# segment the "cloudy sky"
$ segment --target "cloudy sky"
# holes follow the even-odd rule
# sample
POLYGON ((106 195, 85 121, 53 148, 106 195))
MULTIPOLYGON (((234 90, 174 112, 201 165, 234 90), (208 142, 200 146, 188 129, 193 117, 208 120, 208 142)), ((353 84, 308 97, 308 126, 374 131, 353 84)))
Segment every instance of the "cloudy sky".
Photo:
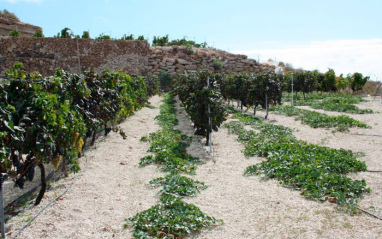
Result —
POLYGON ((186 38, 200 42, 206 41, 210 46, 231 52, 245 54, 262 62, 266 61, 270 58, 292 64, 296 68, 310 70, 317 69, 323 72, 332 67, 337 75, 358 72, 368 75, 374 80, 382 81, 382 0, 276 0, 270 1, 260 0, 196 0, 192 1, 158 0, 0 0, 0 9, 5 9, 16 14, 21 21, 43 27, 45 36, 50 37, 57 34, 62 28, 69 27, 76 35, 81 35, 83 31, 89 31, 92 38, 103 34, 118 38, 126 34, 143 35, 151 41, 154 36, 162 36, 169 34, 170 39, 186 38))

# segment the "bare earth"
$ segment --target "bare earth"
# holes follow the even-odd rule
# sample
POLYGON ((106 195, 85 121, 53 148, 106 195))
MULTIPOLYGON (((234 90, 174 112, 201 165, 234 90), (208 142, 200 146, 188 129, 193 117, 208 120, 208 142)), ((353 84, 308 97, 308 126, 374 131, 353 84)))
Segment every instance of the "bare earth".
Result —
MULTIPOLYGON (((336 211, 335 204, 310 201, 301 196, 299 192, 280 186, 276 180, 263 181, 256 177, 243 177, 244 169, 248 166, 261 162, 262 158, 245 158, 241 152, 243 148, 234 135, 229 135, 226 129, 221 129, 213 135, 215 164, 202 144, 204 140, 195 136, 188 152, 199 157, 207 163, 199 166, 193 178, 206 183, 210 187, 196 197, 186 199, 188 203, 193 203, 208 215, 224 220, 225 225, 211 228, 200 233, 194 233, 188 238, 249 238, 382 238, 382 222, 364 214, 353 216, 336 211)), ((99 143, 97 149, 87 153, 87 157, 80 159, 83 168, 88 160, 87 168, 68 192, 44 211, 17 238, 132 238, 132 230, 123 228, 124 220, 158 203, 157 190, 147 187, 149 180, 165 175, 154 166, 138 167, 139 160, 142 156, 147 155, 148 143, 140 142, 141 137, 159 129, 154 119, 160 109, 143 108, 120 125, 129 137, 125 140, 117 134, 112 133, 99 143)), ((334 133, 329 129, 313 129, 291 118, 270 113, 268 122, 284 125, 293 128, 296 138, 310 142, 335 148, 343 148, 366 154, 359 159, 366 162, 369 170, 382 170, 382 105, 380 100, 369 98, 370 101, 359 104, 359 108, 370 108, 378 113, 367 115, 352 115, 350 116, 370 125, 373 129, 352 129, 346 133, 334 133)), ((19 215, 9 220, 6 226, 8 238, 16 234, 19 228, 50 201, 62 193, 72 182, 75 175, 55 182, 44 198, 40 206, 32 206, 19 215)), ((356 179, 365 179, 372 192, 359 202, 360 207, 382 217, 382 173, 365 172, 350 176, 356 179)), ((179 108, 178 113, 180 121, 178 128, 191 136, 193 131, 190 121, 183 110, 179 108)), ((150 99, 151 104, 157 108, 160 104, 161 97, 156 96, 150 99)), ((336 115, 340 113, 320 111, 330 115, 336 115)), ((263 116, 263 112, 259 112, 258 116, 263 116)))

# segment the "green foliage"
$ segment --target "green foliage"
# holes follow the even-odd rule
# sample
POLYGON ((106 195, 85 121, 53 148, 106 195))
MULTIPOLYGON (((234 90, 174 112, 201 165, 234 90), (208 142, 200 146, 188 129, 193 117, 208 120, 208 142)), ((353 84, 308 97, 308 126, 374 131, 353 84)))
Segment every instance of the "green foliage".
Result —
MULTIPOLYGON (((332 111, 349 113, 360 114, 369 114, 374 112, 369 109, 359 109, 355 104, 359 103, 363 101, 361 97, 357 95, 347 94, 334 94, 330 95, 326 94, 310 94, 308 99, 303 100, 298 94, 294 101, 294 106, 309 106, 315 109, 322 109, 326 111, 332 111)), ((291 98, 289 94, 285 94, 284 101, 291 101, 291 98)))
POLYGON ((98 39, 105 40, 109 40, 112 38, 108 35, 104 35, 102 32, 98 37, 95 38, 98 39))
MULTIPOLYGON (((160 108, 160 113, 156 118, 163 129, 149 135, 150 147, 148 150, 156 154, 147 156, 141 159, 140 165, 155 163, 161 166, 163 170, 170 173, 170 174, 163 178, 158 178, 150 181, 149 184, 153 186, 163 186, 159 192, 160 198, 160 203, 130 218, 126 219, 125 227, 132 225, 135 231, 133 235, 136 238, 182 238, 188 234, 195 231, 200 231, 204 228, 219 224, 223 224, 223 221, 208 216, 202 212, 199 208, 192 204, 184 203, 181 199, 187 196, 194 196, 202 190, 208 188, 204 183, 179 175, 180 172, 187 173, 193 173, 199 160, 186 153, 186 148, 190 139, 178 130, 174 130, 174 126, 178 123, 176 116, 175 101, 171 93, 166 93, 163 100, 164 104, 160 108)), ((140 140, 147 140, 146 136, 140 140)))
POLYGON ((223 97, 226 100, 235 100, 240 101, 241 105, 241 109, 244 106, 249 107, 254 106, 254 115, 256 112, 256 108, 259 104, 265 109, 270 105, 281 104, 282 91, 284 83, 284 77, 280 74, 276 74, 272 72, 262 72, 257 74, 249 74, 245 73, 225 75, 219 75, 218 80, 223 97))
POLYGON ((173 199, 172 203, 161 203, 152 207, 149 209, 138 214, 133 217, 126 220, 125 226, 132 224, 135 231, 133 236, 136 238, 182 238, 188 234, 195 231, 200 231, 205 228, 208 228, 214 225, 223 223, 222 221, 208 216, 202 212, 199 208, 192 204, 188 204, 178 199, 173 199))
POLYGON ((192 44, 188 43, 186 43, 185 48, 187 54, 190 55, 194 53, 193 47, 192 44))
POLYGON ((143 35, 139 35, 141 36, 138 36, 137 40, 140 41, 146 40, 143 35))
POLYGON ((67 27, 65 27, 65 28, 61 30, 61 38, 72 38, 73 34, 71 31, 71 29, 67 27))
POLYGON ((321 85, 321 90, 327 92, 334 91, 336 90, 335 86, 336 82, 336 76, 334 70, 329 68, 327 72, 325 73, 324 74, 324 79, 321 85))
POLYGON ((218 59, 214 59, 212 65, 214 69, 219 71, 223 69, 223 63, 218 59))
POLYGON ((16 30, 12 30, 9 35, 9 36, 14 37, 20 37, 20 32, 16 30))
POLYGON ((343 77, 343 74, 340 75, 340 76, 336 78, 336 85, 337 89, 341 90, 345 90, 346 89, 350 86, 350 82, 348 78, 349 77, 343 77))
POLYGON ((181 39, 177 39, 170 41, 169 40, 169 35, 165 35, 167 36, 161 37, 154 36, 152 44, 154 46, 171 46, 175 45, 180 46, 186 46, 186 51, 188 54, 192 54, 193 53, 193 49, 191 53, 191 51, 192 47, 201 48, 205 48, 207 47, 207 43, 206 42, 200 43, 196 43, 195 41, 187 40, 186 37, 185 37, 181 39))
POLYGON ((206 136, 206 146, 209 142, 209 134, 213 131, 211 130, 217 131, 220 126, 226 119, 225 109, 222 105, 222 99, 219 87, 213 73, 206 70, 196 72, 194 75, 179 75, 179 78, 175 80, 176 83, 175 92, 179 97, 182 102, 196 129, 195 134, 206 136), (211 119, 211 124, 209 124, 209 116, 211 119), (209 114, 208 108, 211 110, 209 114))
POLYGON ((159 80, 158 76, 150 74, 143 76, 142 77, 145 82, 147 86, 147 92, 148 96, 152 96, 158 94, 159 94, 159 86, 160 88, 159 80))
POLYGON ((300 109, 292 106, 273 106, 269 109, 278 114, 282 114, 288 116, 296 116, 296 120, 301 120, 301 122, 310 126, 314 128, 330 128, 334 127, 341 131, 346 131, 350 127, 371 128, 366 124, 360 122, 360 121, 352 119, 348 116, 343 115, 337 116, 329 116, 325 114, 321 114, 321 113, 309 110, 300 109))
POLYGON ((30 74, 21 70, 22 64, 16 64, 14 68, 7 71, 6 75, 11 81, 0 85, 0 119, 5 123, 0 125, 0 135, 6 134, 7 138, 0 140, 1 158, 0 168, 5 172, 16 170, 16 184, 22 188, 24 178, 33 179, 28 172, 38 163, 53 163, 56 168, 61 159, 70 165, 73 169, 78 170, 77 157, 81 154, 84 141, 93 134, 93 143, 99 127, 105 127, 105 135, 112 129, 107 127, 108 121, 114 125, 117 121, 122 120, 144 105, 147 99, 146 86, 142 79, 131 77, 120 72, 103 71, 102 75, 98 75, 93 72, 85 72, 82 76, 68 74, 62 70, 57 70, 56 75, 45 79, 37 72, 30 74))
POLYGON ((150 181, 149 184, 154 187, 158 186, 162 186, 162 188, 159 192, 159 195, 171 195, 180 198, 188 196, 196 196, 196 194, 200 193, 200 190, 204 190, 208 188, 203 182, 197 181, 178 174, 170 174, 163 178, 158 178, 150 181))
POLYGON ((361 90, 366 83, 369 79, 370 77, 367 76, 365 77, 360 73, 357 72, 353 74, 351 79, 352 79, 351 84, 351 88, 354 92, 355 91, 361 90))
MULTIPOLYGON (((345 174, 366 171, 366 164, 357 160, 354 153, 348 150, 324 147, 297 140, 292 134, 290 129, 282 126, 267 124, 255 119, 251 121, 247 121, 253 128, 260 131, 249 131, 244 129, 243 123, 233 121, 223 126, 228 128, 230 133, 238 134, 240 140, 245 146, 244 153, 249 156, 260 156, 267 157, 267 160, 259 164, 248 167, 245 171, 245 175, 259 175, 265 179, 274 178, 280 180, 283 184, 302 191, 301 194, 309 198, 317 200, 335 202, 340 205, 354 206, 364 193, 370 192, 364 180, 353 180, 345 176, 345 174)), ((241 119, 249 117, 241 113, 236 113, 233 117, 241 119)))
POLYGON ((83 39, 91 39, 89 31, 83 31, 83 33, 81 37, 83 39))
POLYGON ((159 80, 160 88, 162 91, 167 92, 171 90, 171 85, 172 81, 170 73, 166 71, 160 71, 158 76, 159 80))
POLYGON ((44 38, 44 36, 42 32, 43 31, 39 29, 31 36, 33 37, 44 38))
MULTIPOLYGON (((325 99, 320 102, 316 101, 313 101, 310 105, 312 108, 317 109, 322 109, 326 111, 330 111, 343 112, 357 114, 368 114, 373 113, 373 111, 369 109, 360 109, 356 106, 354 105, 346 99, 341 97, 330 97, 325 99)), ((357 103, 359 102, 354 102, 357 103)))
POLYGON ((134 35, 133 34, 127 35, 125 33, 121 39, 122 40, 134 40, 134 35))
POLYGON ((154 46, 164 46, 168 45, 169 38, 167 34, 166 36, 162 37, 160 37, 154 36, 152 44, 154 46))

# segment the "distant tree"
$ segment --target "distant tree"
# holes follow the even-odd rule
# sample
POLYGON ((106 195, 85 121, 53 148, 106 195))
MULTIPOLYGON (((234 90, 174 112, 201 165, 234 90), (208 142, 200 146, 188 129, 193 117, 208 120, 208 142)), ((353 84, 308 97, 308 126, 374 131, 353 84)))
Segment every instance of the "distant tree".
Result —
POLYGON ((32 36, 32 37, 36 37, 43 38, 44 36, 42 32, 42 30, 38 29, 32 36))
POLYGON ((90 39, 90 36, 89 31, 83 31, 82 37, 80 38, 85 39, 90 39))
POLYGON ((341 90, 345 90, 349 85, 350 83, 347 77, 344 77, 342 73, 340 76, 336 78, 336 85, 337 89, 341 90))
POLYGON ((285 66, 284 62, 280 61, 278 64, 279 67, 285 67, 285 66))
POLYGON ((351 88, 354 92, 355 91, 361 90, 366 83, 369 79, 370 78, 369 76, 363 77, 364 76, 360 73, 356 72, 352 75, 351 88))
POLYGON ((325 73, 324 74, 324 81, 321 86, 323 91, 327 92, 331 91, 335 91, 336 90, 335 86, 336 80, 336 76, 334 70, 329 68, 327 72, 325 73))
POLYGON ((66 27, 65 28, 61 30, 61 38, 71 38, 73 35, 73 33, 68 31, 71 31, 71 29, 66 27))

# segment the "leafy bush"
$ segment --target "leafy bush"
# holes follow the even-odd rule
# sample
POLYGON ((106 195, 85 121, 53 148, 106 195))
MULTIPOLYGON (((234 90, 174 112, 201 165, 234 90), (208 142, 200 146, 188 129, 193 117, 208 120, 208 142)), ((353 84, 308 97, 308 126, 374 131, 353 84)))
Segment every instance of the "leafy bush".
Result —
POLYGON ((83 31, 83 33, 81 37, 83 39, 91 39, 90 36, 90 35, 89 31, 83 31))
POLYGON ((16 30, 12 30, 9 35, 9 36, 14 37, 20 37, 20 32, 16 30))
POLYGON ((219 72, 222 68, 223 70, 223 63, 218 59, 214 59, 212 63, 212 65, 215 70, 219 70, 219 72))
POLYGON ((160 85, 160 89, 165 92, 167 92, 171 90, 171 86, 172 80, 170 73, 169 73, 166 71, 160 71, 158 76, 160 85))
POLYGON ((42 32, 42 30, 38 29, 32 36, 32 37, 36 37, 43 38, 44 36, 42 32))
POLYGON ((206 70, 196 72, 194 75, 179 75, 175 82, 177 83, 174 91, 182 102, 196 129, 195 134, 206 136, 206 145, 209 145, 209 134, 213 131, 211 130, 217 131, 220 126, 226 119, 225 109, 222 105, 222 99, 219 87, 213 73, 206 70), (210 117, 211 123, 208 121, 210 117))

